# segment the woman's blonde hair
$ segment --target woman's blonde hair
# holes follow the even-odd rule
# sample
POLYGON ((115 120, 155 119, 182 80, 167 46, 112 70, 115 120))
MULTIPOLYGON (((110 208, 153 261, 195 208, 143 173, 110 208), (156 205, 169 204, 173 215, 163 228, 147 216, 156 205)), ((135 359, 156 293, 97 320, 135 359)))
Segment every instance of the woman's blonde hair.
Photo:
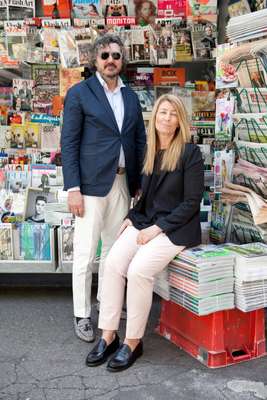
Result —
POLYGON ((162 159, 161 168, 159 169, 166 171, 174 171, 184 151, 185 143, 190 142, 190 132, 187 114, 184 104, 180 98, 171 94, 165 94, 158 98, 153 108, 151 118, 149 122, 147 136, 147 147, 144 165, 143 169, 143 173, 147 175, 152 174, 153 170, 156 153, 159 149, 159 144, 158 135, 156 129, 156 117, 159 107, 164 101, 168 101, 175 109, 179 120, 179 125, 171 142, 169 147, 165 151, 162 159))

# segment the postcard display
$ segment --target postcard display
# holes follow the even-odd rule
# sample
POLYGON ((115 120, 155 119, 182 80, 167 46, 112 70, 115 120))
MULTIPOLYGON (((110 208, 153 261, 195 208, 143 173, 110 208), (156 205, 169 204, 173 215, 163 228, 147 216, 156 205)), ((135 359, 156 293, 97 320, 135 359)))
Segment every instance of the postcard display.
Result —
MULTIPOLYGON (((69 88, 89 76, 92 45, 98 36, 106 32, 113 32, 119 35, 123 41, 128 61, 127 71, 123 77, 138 95, 147 126, 154 102, 162 93, 172 93, 182 98, 188 111, 193 141, 199 144, 203 153, 206 169, 206 187, 213 186, 211 143, 214 138, 215 120, 215 96, 214 83, 217 11, 216 0, 210 0, 199 4, 193 0, 152 0, 148 2, 133 0, 56 0, 8 0, 0 4, 0 201, 0 272, 70 272, 73 256, 73 237, 74 221, 67 207, 67 194, 63 190, 63 183, 60 148, 60 135, 62 123, 64 96, 69 88), (191 70, 195 70, 193 81, 191 70)), ((203 230, 207 241, 211 207, 208 193, 202 207, 203 230)))

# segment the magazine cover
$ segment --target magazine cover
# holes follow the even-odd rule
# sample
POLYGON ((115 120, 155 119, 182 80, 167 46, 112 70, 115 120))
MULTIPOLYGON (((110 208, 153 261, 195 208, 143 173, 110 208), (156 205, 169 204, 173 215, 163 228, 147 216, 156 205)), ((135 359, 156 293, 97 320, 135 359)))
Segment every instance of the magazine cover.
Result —
POLYGON ((28 148, 36 148, 36 149, 40 147, 40 124, 30 122, 26 122, 24 126, 25 128, 25 147, 28 148))
POLYGON ((17 20, 27 18, 31 18, 35 17, 35 1, 33 0, 8 0, 8 19, 11 20, 17 20))
POLYGON ((251 12, 250 6, 248 1, 246 0, 230 0, 228 4, 228 14, 230 18, 246 14, 251 12))
POLYGON ((191 30, 188 28, 182 28, 184 29, 179 28, 174 31, 175 49, 175 60, 178 61, 191 61, 192 59, 193 52, 192 47, 191 34, 191 30))
POLYGON ((217 98, 216 101, 216 109, 215 132, 215 136, 216 140, 224 140, 231 141, 232 139, 233 116, 234 108, 234 98, 232 97, 230 98, 217 98))
POLYGON ((32 111, 33 90, 34 86, 34 82, 33 80, 25 79, 13 79, 13 106, 16 111, 32 111))
POLYGON ((4 21, 4 30, 6 37, 6 45, 8 56, 11 60, 21 61, 26 59, 27 51, 27 37, 26 26, 24 22, 25 21, 18 20, 14 21, 4 21))
POLYGON ((44 189, 52 187, 50 186, 55 186, 57 185, 56 178, 56 165, 48 164, 32 164, 31 167, 32 180, 31 185, 34 188, 42 188, 44 189))
POLYGON ((210 23, 206 24, 207 23, 194 23, 192 26, 192 42, 193 48, 194 58, 199 59, 197 58, 210 59, 215 57, 216 42, 216 38, 217 26, 218 25, 210 23))
POLYGON ((129 15, 134 16, 135 16, 137 25, 145 26, 148 25, 154 25, 155 19, 157 16, 157 0, 134 0, 129 2, 129 15))
POLYGON ((173 63, 174 57, 174 51, 173 47, 174 45, 173 40, 172 25, 168 24, 164 25, 160 24, 156 24, 155 28, 150 30, 150 61, 152 65, 169 65, 173 63))
POLYGON ((142 112, 151 112, 155 101, 155 97, 154 88, 145 86, 144 87, 138 86, 134 87, 132 87, 134 91, 137 95, 142 109, 142 112))
MULTIPOLYGON (((128 56, 127 49, 130 43, 130 47, 129 62, 137 63, 140 62, 149 62, 150 58, 150 48, 149 41, 150 29, 137 27, 135 28, 132 27, 128 43, 128 38, 124 38, 126 39, 126 52, 128 56)), ((125 34, 127 35, 127 31, 125 34)))
POLYGON ((70 4, 69 0, 41 0, 42 4, 42 7, 40 7, 39 14, 36 16, 41 17, 49 17, 55 19, 63 19, 70 18, 70 4))
POLYGON ((43 61, 44 63, 53 64, 58 64, 60 63, 59 54, 59 50, 58 37, 56 29, 55 29, 48 28, 44 29, 41 36, 42 36, 43 46, 43 61))
POLYGON ((8 111, 9 107, 4 105, 0 105, 0 125, 7 125, 7 123, 8 111))
POLYGON ((84 68, 80 67, 76 68, 67 69, 63 68, 60 68, 60 96, 64 97, 69 88, 75 84, 78 83, 83 80, 82 73, 84 72, 84 68))
POLYGON ((73 18, 80 19, 84 19, 93 18, 101 16, 102 12, 101 8, 101 4, 100 0, 72 0, 72 12, 73 18))
POLYGON ((186 0, 158 0, 158 11, 157 15, 162 18, 167 17, 181 17, 185 18, 186 16, 186 0))
POLYGON ((34 113, 47 114, 52 114, 53 102, 53 98, 58 95, 59 95, 59 87, 53 86, 38 86, 34 88, 33 107, 33 111, 34 113))
POLYGON ((209 15, 213 14, 213 15, 217 13, 217 0, 189 0, 187 3, 187 16, 199 17, 205 15, 209 15))
POLYGON ((59 88, 59 70, 57 66, 56 65, 44 64, 34 64, 31 66, 32 72, 32 78, 34 81, 36 86, 42 85, 47 86, 58 86, 59 88))
POLYGON ((103 3, 102 8, 103 6, 102 11, 103 15, 105 18, 110 17, 120 17, 127 16, 129 15, 128 10, 129 3, 128 0, 105 0, 103 3))
POLYGON ((0 225, 0 260, 12 260, 13 258, 13 247, 12 228, 12 224, 7 224, 3 223, 1 224, 0 225))
POLYGON ((5 187, 7 191, 11 191, 13 193, 23 193, 29 185, 31 176, 29 171, 8 170, 7 172, 6 170, 6 178, 5 187))
POLYGON ((31 223, 23 223, 19 226, 20 232, 20 255, 23 260, 30 260, 47 261, 51 260, 50 232, 51 227, 47 224, 41 223, 37 224, 31 223))
POLYGON ((126 74, 127 78, 127 82, 131 85, 136 86, 153 86, 153 77, 154 69, 151 67, 138 67, 133 69, 127 68, 126 74))
POLYGON ((52 124, 42 124, 41 127, 41 150, 44 151, 56 151, 60 149, 60 127, 56 125, 52 124))
POLYGON ((71 225, 67 226, 64 225, 60 227, 61 231, 61 249, 62 261, 72 261, 73 259, 73 241, 74 229, 74 225, 71 225))
POLYGON ((11 127, 11 133, 10 148, 23 149, 25 146, 25 126, 21 124, 12 124, 11 127))
POLYGON ((214 121, 215 117, 215 92, 197 91, 193 91, 192 94, 192 119, 195 120, 210 120, 214 121))
MULTIPOLYGON (((56 193, 51 191, 44 187, 45 190, 38 188, 28 187, 26 193, 26 198, 24 210, 23 215, 23 219, 28 222, 45 223, 44 219, 45 205, 48 203, 52 203, 56 202, 56 193)), ((43 181, 47 180, 45 178, 43 181)))
POLYGON ((58 33, 58 40, 60 55, 61 64, 63 68, 73 68, 78 66, 77 50, 76 46, 74 30, 60 30, 58 33))
POLYGON ((0 0, 0 20, 3 21, 8 20, 8 10, 7 1, 5 0, 0 0))
POLYGON ((85 28, 83 29, 79 29, 75 34, 75 40, 77 52, 78 64, 82 66, 83 65, 87 65, 91 62, 92 54, 92 48, 93 44, 97 37, 97 33, 95 29, 91 28, 85 28))
POLYGON ((10 87, 0 87, 0 106, 5 106, 12 107, 13 103, 13 89, 10 87))
POLYGON ((154 85, 164 85, 175 84, 181 87, 183 87, 185 83, 185 68, 165 68, 155 67, 154 70, 154 85))
POLYGON ((225 43, 217 46, 216 57, 216 89, 231 88, 238 86, 238 76, 236 67, 229 62, 227 57, 227 53, 231 51, 232 48, 236 47, 236 44, 225 43))

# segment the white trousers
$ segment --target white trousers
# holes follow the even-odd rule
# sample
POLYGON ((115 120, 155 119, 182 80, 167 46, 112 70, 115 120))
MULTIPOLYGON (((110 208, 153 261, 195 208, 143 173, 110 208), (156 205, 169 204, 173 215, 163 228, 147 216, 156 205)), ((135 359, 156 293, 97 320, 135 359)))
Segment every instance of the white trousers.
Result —
POLYGON ((103 330, 118 330, 119 326, 121 310, 123 305, 125 285, 125 279, 127 276, 127 313, 126 338, 131 339, 143 337, 152 303, 154 276, 165 268, 175 255, 183 250, 184 246, 175 246, 163 232, 144 245, 138 245, 136 241, 139 231, 132 226, 128 226, 112 247, 106 259, 105 266, 100 307, 99 322, 99 328, 103 330))
POLYGON ((100 302, 104 262, 105 258, 116 239, 120 227, 128 211, 130 203, 130 198, 126 181, 126 174, 120 175, 117 174, 112 187, 112 188, 106 197, 84 196, 84 202, 85 212, 83 217, 76 217, 75 221, 74 236, 74 253, 72 282, 73 286, 73 295, 74 313, 75 317, 86 318, 91 316, 91 296, 92 274, 93 264, 95 259, 97 247, 100 237, 102 241, 102 249, 98 274, 98 291, 97 298, 100 302))

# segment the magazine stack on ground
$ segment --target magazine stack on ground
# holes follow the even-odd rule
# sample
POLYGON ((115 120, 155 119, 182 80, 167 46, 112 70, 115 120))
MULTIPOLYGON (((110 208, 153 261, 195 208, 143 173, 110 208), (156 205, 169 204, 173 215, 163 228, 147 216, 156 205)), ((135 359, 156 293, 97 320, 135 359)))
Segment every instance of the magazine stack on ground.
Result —
POLYGON ((267 305, 267 245, 262 243, 248 243, 250 244, 236 245, 229 244, 223 245, 223 248, 228 250, 234 254, 236 258, 234 272, 235 270, 235 304, 237 308, 244 312, 247 312, 266 307, 267 305))
POLYGON ((234 262, 234 256, 226 249, 221 249, 213 245, 200 245, 200 246, 184 250, 169 264, 169 273, 170 299, 174 302, 200 316, 209 314, 217 311, 234 308, 234 297, 233 290, 234 278, 233 274, 234 262))

